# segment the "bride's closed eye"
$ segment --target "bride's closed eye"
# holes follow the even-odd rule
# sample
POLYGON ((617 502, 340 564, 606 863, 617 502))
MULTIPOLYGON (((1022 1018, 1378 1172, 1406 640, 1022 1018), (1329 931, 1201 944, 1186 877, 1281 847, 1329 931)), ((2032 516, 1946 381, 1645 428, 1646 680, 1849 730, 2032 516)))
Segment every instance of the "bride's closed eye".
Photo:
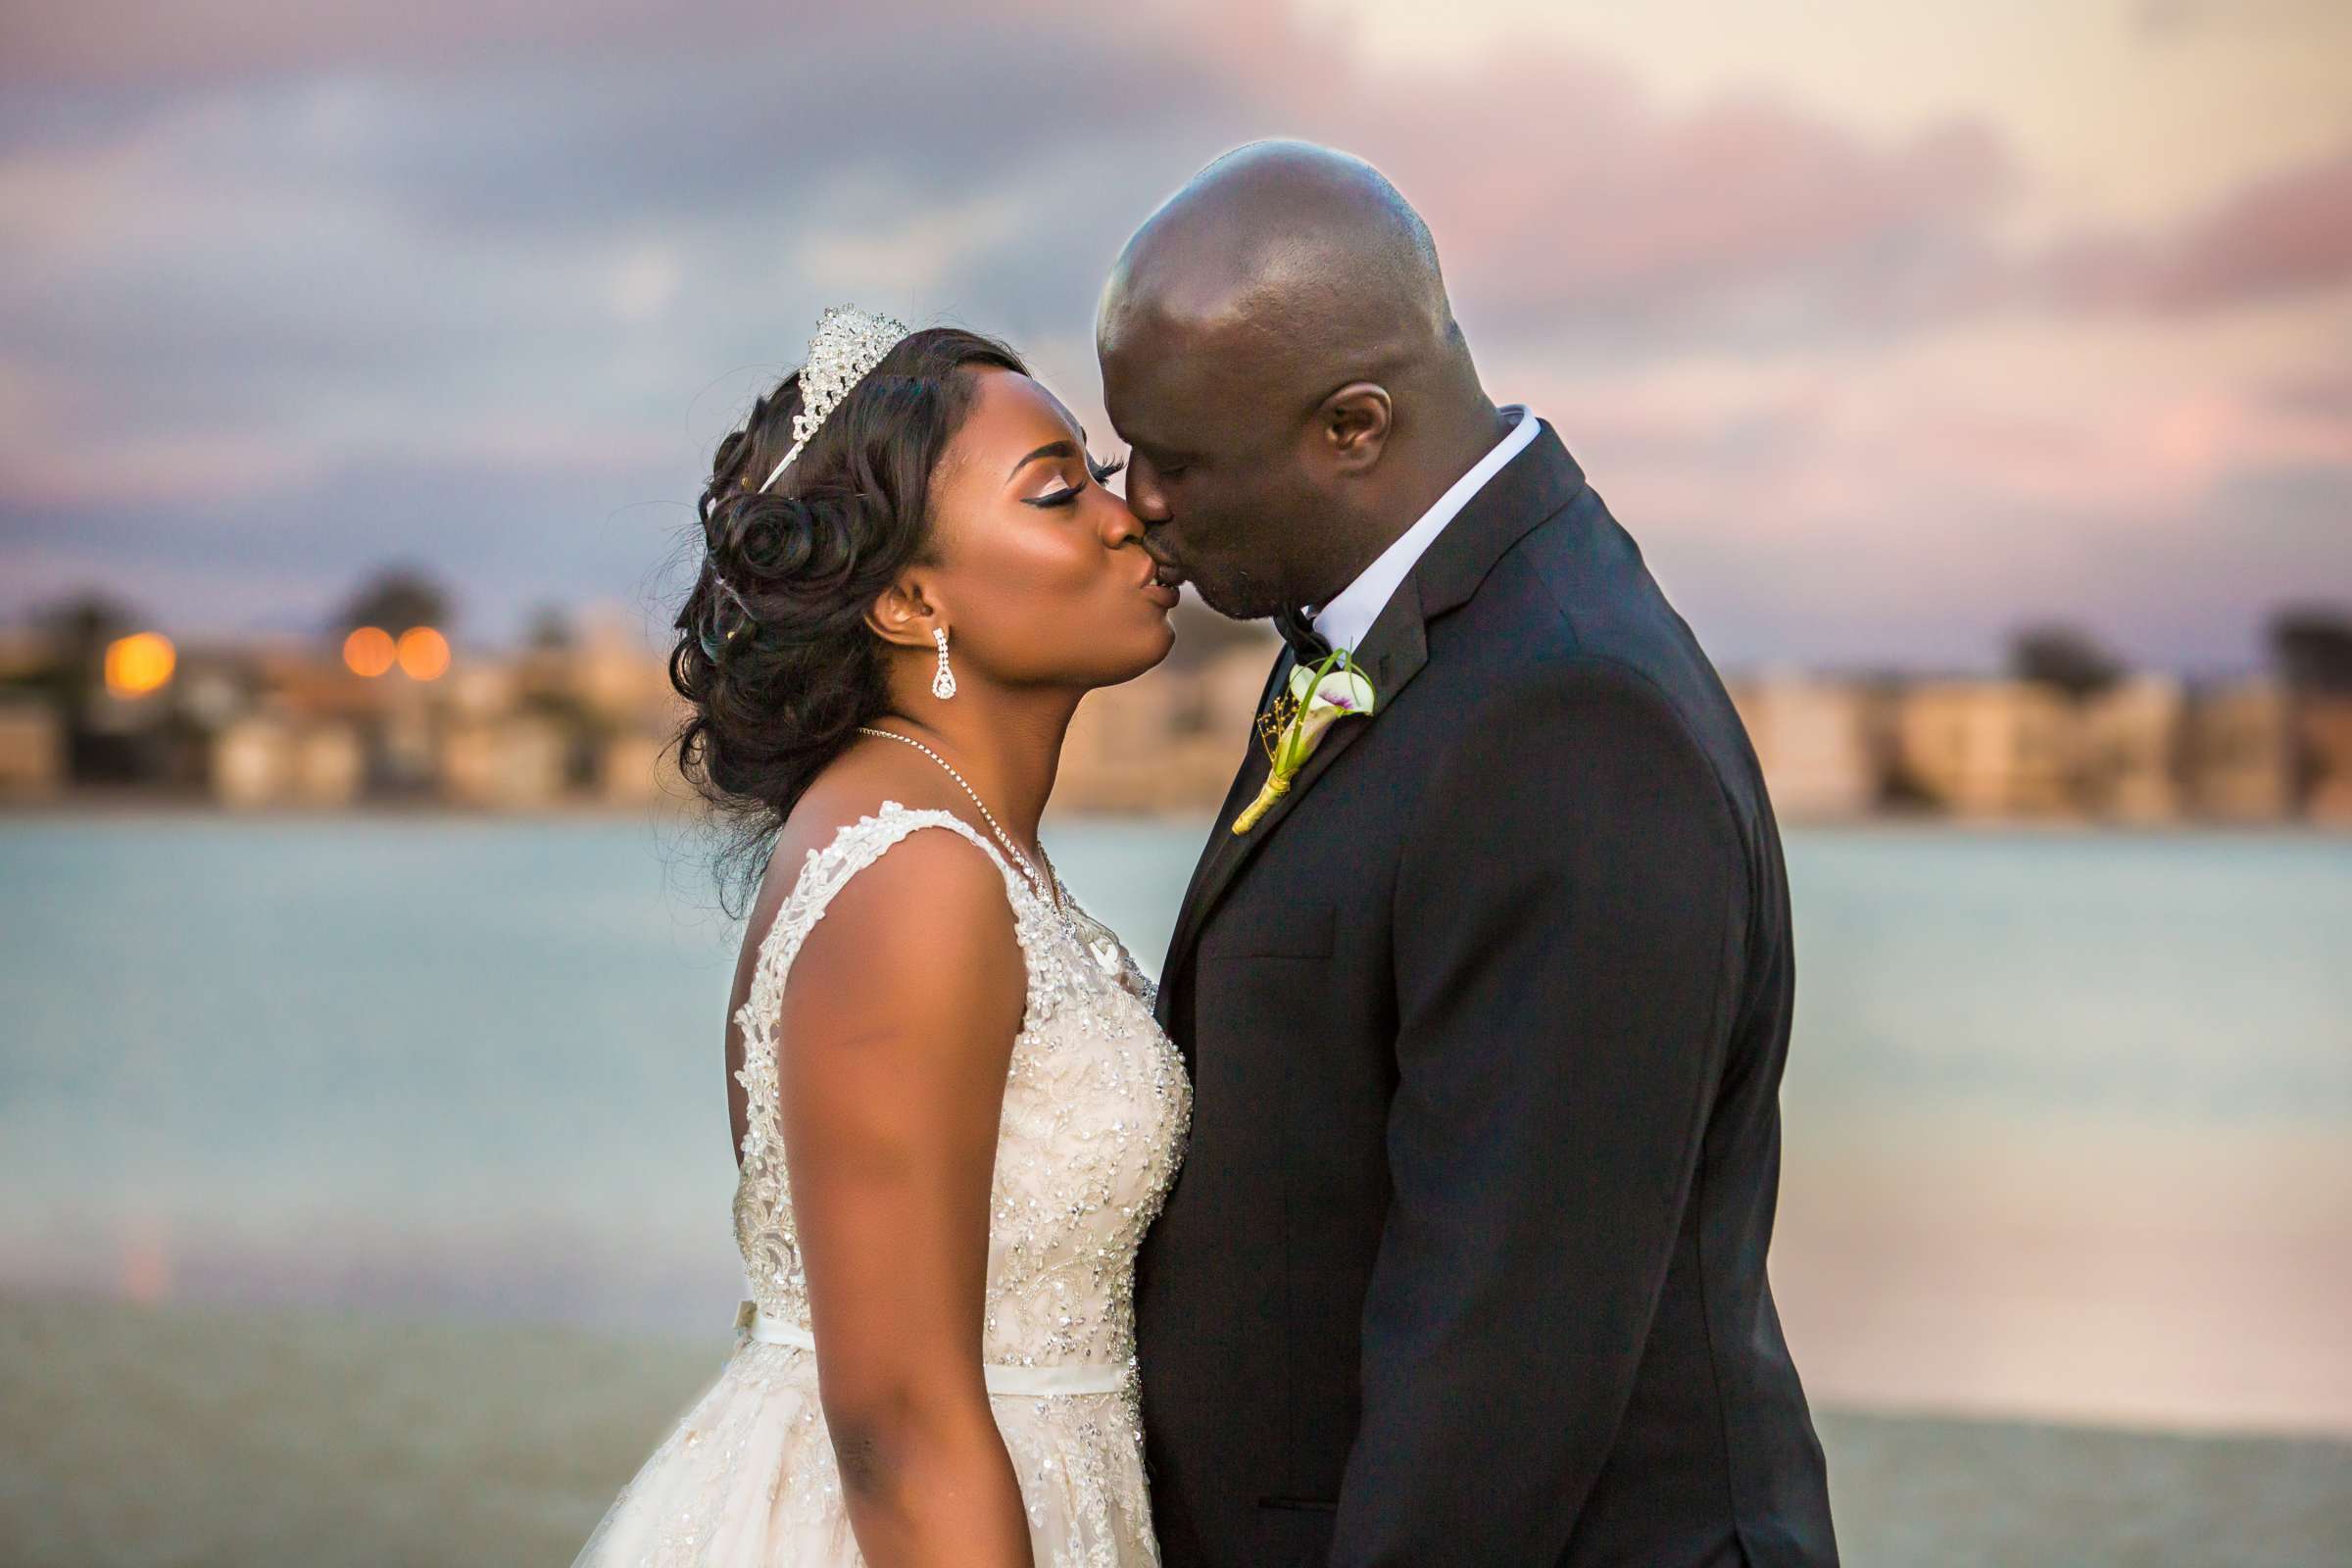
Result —
MULTIPOLYGON (((1027 499, 1027 504, 1041 508, 1072 505, 1085 488, 1084 484, 1062 487, 1047 494, 1027 499)), ((1124 459, 1102 462, 1089 458, 1087 462, 1088 470, 1096 484, 1103 483, 1124 469, 1127 464, 1124 459)))

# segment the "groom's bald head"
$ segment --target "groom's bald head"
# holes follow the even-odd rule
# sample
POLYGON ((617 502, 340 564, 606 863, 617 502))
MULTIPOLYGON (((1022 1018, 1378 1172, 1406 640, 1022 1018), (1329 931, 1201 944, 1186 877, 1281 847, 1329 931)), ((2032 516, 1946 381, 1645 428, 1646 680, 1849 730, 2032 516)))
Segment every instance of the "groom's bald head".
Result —
POLYGON ((1172 333, 1190 349, 1215 351, 1231 362, 1287 380, 1388 371, 1404 360, 1442 354, 1455 333, 1433 239, 1420 217, 1380 172, 1352 156, 1304 143, 1271 142, 1247 146, 1207 166, 1144 223, 1124 249, 1105 289, 1099 320, 1099 343, 1109 354, 1136 332, 1172 333))
POLYGON ((1386 176, 1358 158, 1307 143, 1270 142, 1249 145, 1208 165, 1148 220, 1124 247, 1101 300, 1097 335, 1108 414, 1135 451, 1128 496, 1165 553, 1187 567, 1212 606, 1245 617, 1329 597, 1417 514, 1432 498, 1423 468, 1449 462, 1464 430, 1490 431, 1494 421, 1448 302, 1429 227, 1386 176))

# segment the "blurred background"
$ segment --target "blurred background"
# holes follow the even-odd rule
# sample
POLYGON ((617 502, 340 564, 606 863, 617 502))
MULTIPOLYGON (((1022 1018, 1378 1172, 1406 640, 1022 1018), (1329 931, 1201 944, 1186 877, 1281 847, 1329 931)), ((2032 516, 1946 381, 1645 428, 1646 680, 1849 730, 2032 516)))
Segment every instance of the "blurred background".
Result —
MULTIPOLYGON (((1735 4, 1078 3, 301 5, 187 0, 6 10, 0 24, 0 1563, 560 1563, 717 1364, 738 1296, 720 1032, 741 929, 718 906, 709 835, 664 748, 679 721, 662 662, 701 548, 692 509, 713 448, 838 301, 1008 336, 1115 456, 1090 349, 1096 292, 1125 234, 1201 163, 1253 137, 1302 134, 1371 158, 1427 216, 1489 389, 1552 420, 1736 690, 1786 826, 1800 961, 1774 1286, 1822 1428, 1850 1563, 2329 1563, 2352 1560, 2352 11, 2327 0, 1735 4)), ((1082 711, 1047 835, 1073 886, 1153 969, 1275 644, 1187 603, 1170 664, 1082 711)))

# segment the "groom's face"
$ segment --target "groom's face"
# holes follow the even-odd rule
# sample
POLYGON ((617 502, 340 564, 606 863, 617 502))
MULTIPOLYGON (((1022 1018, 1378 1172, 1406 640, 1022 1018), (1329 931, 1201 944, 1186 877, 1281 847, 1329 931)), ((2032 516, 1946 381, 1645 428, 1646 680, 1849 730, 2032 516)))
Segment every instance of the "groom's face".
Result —
POLYGON ((1304 425, 1285 412, 1270 414, 1243 374, 1211 353, 1178 351, 1173 345, 1104 344, 1102 356, 1105 407, 1115 430, 1130 449, 1125 490, 1130 511, 1147 525, 1146 549, 1181 571, 1210 608, 1232 618, 1260 618, 1304 601, 1294 554, 1313 547, 1330 497, 1314 480, 1304 425))

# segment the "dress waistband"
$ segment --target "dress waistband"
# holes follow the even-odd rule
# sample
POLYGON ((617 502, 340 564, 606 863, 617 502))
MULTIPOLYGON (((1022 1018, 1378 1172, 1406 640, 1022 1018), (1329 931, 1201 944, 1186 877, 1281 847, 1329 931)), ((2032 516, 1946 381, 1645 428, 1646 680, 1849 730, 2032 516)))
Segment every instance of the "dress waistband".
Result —
MULTIPOLYGON (((1127 1386, 1132 1367, 1121 1362, 1069 1362, 1042 1365, 984 1363, 984 1384, 990 1394, 1032 1396, 1117 1393, 1127 1386)), ((793 1346, 814 1352, 816 1345, 809 1331, 773 1317, 752 1300, 743 1300, 736 1315, 736 1328, 759 1342, 793 1346)))

